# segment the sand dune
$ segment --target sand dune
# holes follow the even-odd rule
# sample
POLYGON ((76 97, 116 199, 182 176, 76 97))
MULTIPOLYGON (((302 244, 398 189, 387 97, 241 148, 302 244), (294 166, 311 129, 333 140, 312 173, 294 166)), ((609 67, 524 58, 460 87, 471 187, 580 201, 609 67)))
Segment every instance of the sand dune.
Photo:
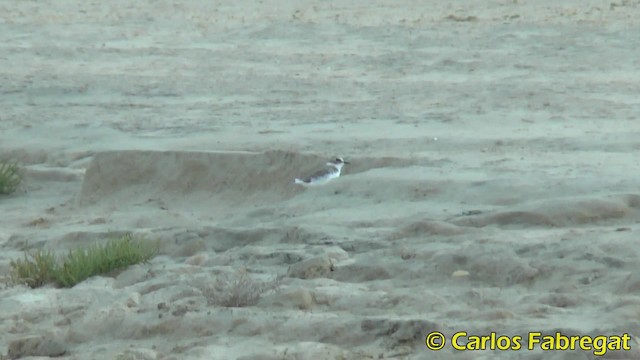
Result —
POLYGON ((148 264, 135 265, 119 273, 93 277, 69 289, 12 287, 0 288, 0 357, 86 359, 237 359, 245 360, 358 359, 639 359, 638 307, 640 303, 638 234, 640 191, 638 180, 639 5, 638 1, 377 1, 365 3, 305 0, 296 2, 175 2, 163 1, 126 3, 58 1, 0 3, 1 82, 0 157, 20 161, 26 180, 16 194, 0 197, 0 273, 6 274, 25 250, 44 248, 60 253, 130 232, 159 241, 161 253, 148 264), (440 351, 427 350, 424 337, 431 331, 488 335, 522 336, 527 347, 529 332, 586 336, 630 334, 631 349, 598 356, 592 351, 492 350, 457 351, 449 343, 440 351), (323 187, 303 188, 292 181, 337 155, 350 161, 342 176, 323 187))
POLYGON ((257 205, 285 200, 296 193, 296 187, 291 186, 295 175, 300 171, 309 171, 309 164, 323 163, 317 156, 305 156, 277 151, 263 154, 231 153, 148 152, 147 152, 127 151, 123 152, 109 152, 98 154, 88 168, 78 202, 83 205, 99 202, 106 197, 129 203, 144 202, 149 196, 171 202, 179 199, 183 201, 191 196, 195 199, 206 194, 212 205, 228 207, 247 202, 257 205))

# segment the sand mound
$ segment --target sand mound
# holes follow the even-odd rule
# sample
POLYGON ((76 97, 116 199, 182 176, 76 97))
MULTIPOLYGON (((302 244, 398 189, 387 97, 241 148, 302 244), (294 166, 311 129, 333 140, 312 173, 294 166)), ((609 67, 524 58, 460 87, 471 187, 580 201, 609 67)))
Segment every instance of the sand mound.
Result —
POLYGON ((530 226, 557 227, 588 224, 632 218, 637 219, 640 215, 638 211, 640 196, 634 194, 609 196, 605 198, 596 197, 586 198, 582 197, 539 201, 511 210, 476 215, 458 219, 452 222, 457 225, 464 226, 482 227, 490 225, 509 226, 530 226))
POLYGON ((301 191, 300 187, 292 186, 292 180, 302 172, 309 170, 326 160, 317 156, 279 151, 259 153, 224 152, 128 151, 116 151, 97 154, 88 168, 78 201, 79 205, 88 205, 101 202, 140 203, 152 198, 173 201, 184 199, 204 198, 208 199, 215 198, 224 200, 222 205, 228 206, 241 201, 250 201, 257 204, 287 199, 301 191))
POLYGON ((472 245, 460 247, 456 252, 445 251, 440 254, 436 254, 432 260, 438 272, 445 276, 452 274, 454 271, 462 269, 469 271, 472 278, 490 284, 500 286, 516 284, 525 284, 533 280, 540 274, 538 269, 531 266, 512 250, 499 245, 491 244, 474 244, 472 245))
POLYGON ((401 227, 390 235, 390 239, 395 240, 414 236, 437 235, 451 236, 464 233, 464 228, 462 228, 444 221, 430 220, 422 220, 418 221, 415 221, 401 227))

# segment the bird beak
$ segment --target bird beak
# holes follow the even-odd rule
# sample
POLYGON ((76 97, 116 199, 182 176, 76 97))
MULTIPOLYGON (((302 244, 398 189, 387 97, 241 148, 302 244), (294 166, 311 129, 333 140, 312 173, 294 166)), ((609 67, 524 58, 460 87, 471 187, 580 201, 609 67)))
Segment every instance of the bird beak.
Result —
POLYGON ((350 164, 350 162, 344 161, 342 162, 345 164, 350 164))

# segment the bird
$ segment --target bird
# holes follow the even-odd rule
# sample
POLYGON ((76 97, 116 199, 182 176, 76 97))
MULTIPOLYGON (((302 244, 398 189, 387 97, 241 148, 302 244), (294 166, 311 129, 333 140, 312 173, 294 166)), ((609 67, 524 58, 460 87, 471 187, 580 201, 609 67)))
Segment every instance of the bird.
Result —
POLYGON ((295 184, 298 184, 306 186, 317 185, 322 185, 327 183, 331 180, 336 178, 340 176, 342 167, 346 164, 350 164, 341 157, 338 157, 332 160, 331 160, 326 163, 324 168, 317 171, 306 177, 301 178, 297 178, 294 180, 295 184))

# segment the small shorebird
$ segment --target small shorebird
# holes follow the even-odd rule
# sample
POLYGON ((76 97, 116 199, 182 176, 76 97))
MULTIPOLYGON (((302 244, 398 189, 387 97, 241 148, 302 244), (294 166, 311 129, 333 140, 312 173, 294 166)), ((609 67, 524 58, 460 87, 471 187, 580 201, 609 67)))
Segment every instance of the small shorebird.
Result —
POLYGON ((325 184, 331 180, 336 178, 340 176, 342 167, 346 164, 350 163, 343 160, 345 159, 339 157, 335 159, 330 161, 325 164, 325 168, 317 171, 310 175, 301 179, 297 177, 294 182, 298 184, 309 186, 310 185, 320 185, 325 184))

